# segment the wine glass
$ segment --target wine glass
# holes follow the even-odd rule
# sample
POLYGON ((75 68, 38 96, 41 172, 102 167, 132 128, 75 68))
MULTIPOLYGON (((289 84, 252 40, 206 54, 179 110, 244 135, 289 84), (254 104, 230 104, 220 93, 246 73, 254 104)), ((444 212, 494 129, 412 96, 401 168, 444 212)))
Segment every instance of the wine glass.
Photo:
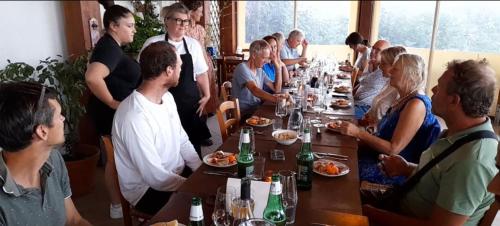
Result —
POLYGON ((230 211, 230 204, 235 195, 234 189, 227 189, 226 186, 222 186, 217 189, 217 193, 214 206, 214 211, 212 215, 212 219, 215 225, 216 226, 227 226, 231 225, 233 218, 230 211))
POLYGON ((286 170, 280 170, 279 172, 280 180, 282 184, 282 199, 285 210, 287 221, 287 225, 295 223, 295 214, 298 201, 298 198, 296 184, 296 174, 294 171, 286 170))

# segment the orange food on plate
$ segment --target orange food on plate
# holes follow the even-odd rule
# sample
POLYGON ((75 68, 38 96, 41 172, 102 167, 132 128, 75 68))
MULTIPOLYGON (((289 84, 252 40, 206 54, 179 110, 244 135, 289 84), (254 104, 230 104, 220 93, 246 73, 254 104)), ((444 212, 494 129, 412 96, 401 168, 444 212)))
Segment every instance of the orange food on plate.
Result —
POLYGON ((234 164, 237 161, 234 153, 224 153, 224 152, 219 150, 211 154, 210 158, 208 160, 211 164, 216 165, 221 165, 221 166, 234 164))
POLYGON ((255 116, 251 116, 248 120, 247 122, 252 125, 264 125, 268 123, 269 123, 269 119, 263 117, 255 116))
POLYGON ((331 175, 336 175, 340 174, 340 169, 332 162, 323 162, 319 161, 321 162, 317 162, 315 166, 314 165, 315 170, 321 173, 331 175))

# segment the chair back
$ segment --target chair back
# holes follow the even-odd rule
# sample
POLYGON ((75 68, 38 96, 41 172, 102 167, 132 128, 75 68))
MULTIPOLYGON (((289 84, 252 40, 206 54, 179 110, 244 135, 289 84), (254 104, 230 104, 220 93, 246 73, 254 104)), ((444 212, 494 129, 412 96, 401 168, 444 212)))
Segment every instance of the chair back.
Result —
POLYGON ((116 168, 114 153, 112 141, 110 135, 101 136, 101 141, 106 153, 107 161, 108 166, 112 167, 111 171, 112 171, 113 182, 119 190, 120 199, 122 208, 124 225, 127 226, 133 226, 132 216, 133 217, 141 218, 145 220, 139 225, 147 225, 148 221, 152 216, 134 209, 132 205, 124 198, 121 192, 119 185, 119 181, 116 168))
POLYGON ((221 72, 222 82, 227 81, 231 81, 233 76, 234 71, 237 65, 243 62, 244 62, 244 55, 242 54, 232 54, 228 55, 223 55, 222 57, 221 72))
POLYGON ((359 68, 357 67, 353 67, 352 73, 351 76, 351 81, 353 89, 355 87, 355 83, 356 83, 359 72, 359 68))
POLYGON ((231 98, 231 93, 232 85, 231 81, 224 81, 226 82, 222 83, 220 92, 222 97, 223 101, 229 101, 231 98))
POLYGON ((241 118, 239 106, 239 102, 237 98, 233 99, 235 100, 230 101, 226 101, 222 102, 216 112, 222 139, 223 142, 227 139, 230 133, 238 127, 241 118), (230 109, 231 111, 232 109, 233 114, 228 114, 230 109))

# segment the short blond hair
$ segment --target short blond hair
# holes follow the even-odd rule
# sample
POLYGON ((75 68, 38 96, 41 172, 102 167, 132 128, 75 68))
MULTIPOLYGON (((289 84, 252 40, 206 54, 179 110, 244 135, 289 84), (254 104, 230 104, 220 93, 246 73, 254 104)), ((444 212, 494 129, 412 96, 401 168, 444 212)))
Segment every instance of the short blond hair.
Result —
POLYGON ((259 39, 261 40, 256 40, 251 43, 249 49, 250 55, 254 56, 259 56, 262 52, 263 51, 267 49, 271 49, 270 45, 265 40, 259 39))
POLYGON ((381 61, 382 61, 391 65, 394 63, 396 57, 400 54, 406 53, 407 52, 405 48, 402 46, 392 46, 394 47, 390 47, 381 51, 380 55, 381 57, 381 61))
POLYGON ((163 7, 160 13, 161 17, 162 17, 164 22, 165 22, 165 20, 170 18, 176 13, 184 14, 189 15, 189 10, 184 4, 177 2, 178 3, 174 3, 168 6, 163 7))

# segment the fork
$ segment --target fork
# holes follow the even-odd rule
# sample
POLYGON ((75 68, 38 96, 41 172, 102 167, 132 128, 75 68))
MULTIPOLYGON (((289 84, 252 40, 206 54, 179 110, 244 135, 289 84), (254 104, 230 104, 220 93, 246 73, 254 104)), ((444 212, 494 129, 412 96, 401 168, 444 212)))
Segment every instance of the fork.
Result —
POLYGON ((313 152, 313 156, 317 158, 318 159, 332 159, 342 161, 346 161, 349 159, 345 158, 341 158, 332 156, 321 156, 316 153, 313 152))

